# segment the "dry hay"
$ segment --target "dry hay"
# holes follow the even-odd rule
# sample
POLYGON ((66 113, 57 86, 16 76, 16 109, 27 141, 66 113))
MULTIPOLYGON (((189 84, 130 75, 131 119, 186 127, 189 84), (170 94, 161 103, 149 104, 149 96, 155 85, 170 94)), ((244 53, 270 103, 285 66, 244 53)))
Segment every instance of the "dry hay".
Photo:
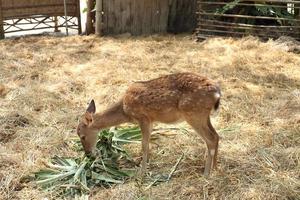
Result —
MULTIPOLYGON (((279 199, 300 199, 300 55, 290 52, 289 43, 275 41, 261 42, 257 39, 250 37, 242 39, 224 39, 216 38, 197 43, 185 36, 158 36, 143 38, 97 38, 93 36, 77 36, 56 38, 47 37, 28 37, 0 41, 0 195, 0 199, 40 199, 48 195, 20 178, 44 166, 42 164, 54 155, 67 156, 81 156, 82 152, 77 152, 73 149, 72 137, 74 137, 78 116, 82 114, 89 100, 95 98, 98 111, 117 100, 132 81, 145 80, 169 73, 187 71, 201 73, 219 81, 222 88, 223 96, 221 110, 214 117, 214 123, 221 137, 218 168, 208 180, 202 176, 205 150, 205 146, 192 130, 188 135, 173 131, 178 135, 168 137, 160 136, 152 146, 151 169, 152 174, 168 173, 182 152, 184 157, 171 181, 147 189, 133 180, 123 185, 117 185, 110 188, 95 188, 90 199, 279 199)), ((140 145, 131 145, 130 152, 137 157, 140 145)), ((177 126, 187 127, 185 123, 177 126)))

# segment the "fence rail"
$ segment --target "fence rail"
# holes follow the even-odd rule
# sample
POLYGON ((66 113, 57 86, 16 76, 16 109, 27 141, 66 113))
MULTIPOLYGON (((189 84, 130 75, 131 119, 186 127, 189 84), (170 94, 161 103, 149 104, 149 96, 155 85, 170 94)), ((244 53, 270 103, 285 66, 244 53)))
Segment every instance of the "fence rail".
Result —
POLYGON ((66 0, 66 6, 64 6, 64 0, 0 0, 0 39, 5 37, 5 33, 9 33, 21 31, 39 30, 42 29, 52 28, 56 31, 60 27, 65 26, 67 22, 70 24, 70 28, 78 30, 78 33, 81 33, 80 12, 80 0, 66 0), (58 23, 59 18, 66 21, 62 23, 58 23), (65 15, 67 12, 67 18, 65 15), (28 25, 32 25, 31 27, 28 25))
POLYGON ((253 35, 265 38, 276 38, 284 35, 293 37, 298 40, 300 40, 300 1, 294 1, 286 0, 288 1, 276 0, 263 0, 219 1, 215 1, 211 2, 206 0, 204 1, 198 1, 198 13, 197 11, 198 19, 198 27, 196 30, 196 34, 199 39, 214 36, 232 36, 239 37, 249 35, 253 35))

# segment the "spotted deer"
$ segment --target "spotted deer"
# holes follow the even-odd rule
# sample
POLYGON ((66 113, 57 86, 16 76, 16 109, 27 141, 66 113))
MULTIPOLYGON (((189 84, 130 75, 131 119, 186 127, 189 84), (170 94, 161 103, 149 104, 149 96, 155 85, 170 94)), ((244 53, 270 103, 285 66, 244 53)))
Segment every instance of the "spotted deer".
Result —
POLYGON ((218 148, 219 137, 216 131, 211 124, 210 115, 212 111, 218 109, 220 101, 220 89, 217 84, 205 77, 192 73, 177 73, 160 77, 152 80, 137 82, 131 84, 121 99, 116 103, 103 112, 97 113, 94 100, 91 101, 77 128, 77 133, 80 139, 86 154, 90 154, 95 151, 97 139, 97 134, 99 130, 124 123, 136 123, 140 126, 142 134, 142 156, 141 171, 145 172, 147 163, 149 160, 149 143, 152 130, 152 126, 154 122, 169 123, 175 123, 185 120, 203 139, 206 143, 208 150, 204 173, 205 177, 209 175, 212 167, 216 167, 218 148))

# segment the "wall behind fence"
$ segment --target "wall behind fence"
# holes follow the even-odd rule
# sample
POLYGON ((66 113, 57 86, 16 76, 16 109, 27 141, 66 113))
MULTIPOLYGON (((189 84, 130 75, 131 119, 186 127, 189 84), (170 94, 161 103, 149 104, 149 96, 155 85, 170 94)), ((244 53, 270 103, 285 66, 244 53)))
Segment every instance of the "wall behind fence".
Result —
POLYGON ((187 32, 192 32, 196 28, 197 22, 197 18, 196 14, 197 10, 197 0, 173 0, 170 5, 170 9, 168 23, 168 32, 176 33, 187 32))
POLYGON ((159 32, 167 32, 167 22, 169 10, 169 0, 103 0, 103 23, 102 32, 105 34, 117 34, 124 33, 128 32, 134 35, 149 34, 159 32))
POLYGON ((102 7, 103 11, 102 22, 102 33, 105 35, 113 34, 130 33, 133 35, 139 35, 157 33, 169 32, 180 33, 178 32, 192 31, 196 26, 196 0, 102 0, 102 7))

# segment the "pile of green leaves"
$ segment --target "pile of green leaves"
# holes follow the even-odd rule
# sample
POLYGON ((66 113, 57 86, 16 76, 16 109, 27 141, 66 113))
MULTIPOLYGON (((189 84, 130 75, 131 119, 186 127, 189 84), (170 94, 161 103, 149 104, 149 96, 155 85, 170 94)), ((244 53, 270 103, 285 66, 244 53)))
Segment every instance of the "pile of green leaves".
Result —
POLYGON ((50 163, 47 164, 47 168, 39 171, 35 173, 35 177, 36 183, 44 189, 52 193, 53 196, 66 197, 87 196, 92 188, 98 185, 107 186, 118 183, 122 183, 128 178, 133 176, 135 171, 134 168, 128 169, 121 165, 120 162, 125 163, 132 163, 131 159, 125 150, 122 145, 124 144, 140 142, 141 138, 141 132, 139 128, 134 127, 132 128, 124 128, 104 130, 99 133, 99 139, 97 143, 98 156, 95 158, 64 158, 56 156, 52 158, 50 163))

